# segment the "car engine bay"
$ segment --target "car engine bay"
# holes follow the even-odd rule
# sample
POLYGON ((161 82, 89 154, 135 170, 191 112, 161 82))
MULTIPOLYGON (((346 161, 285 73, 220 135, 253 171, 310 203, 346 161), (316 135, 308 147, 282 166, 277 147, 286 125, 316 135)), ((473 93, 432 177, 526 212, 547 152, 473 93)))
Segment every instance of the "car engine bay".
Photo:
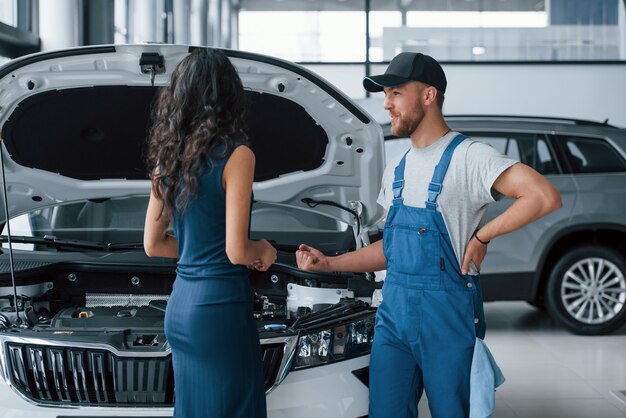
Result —
MULTIPOLYGON (((56 338, 69 336, 81 339, 89 334, 106 334, 105 340, 120 350, 151 349, 162 349, 166 341, 163 332, 164 315, 175 274, 161 269, 125 270, 120 266, 107 266, 99 269, 89 266, 59 264, 46 267, 43 273, 39 268, 36 275, 21 277, 20 284, 16 287, 19 317, 16 313, 15 302, 11 286, 0 286, 0 331, 14 334, 51 333, 56 338), (123 338, 109 338, 114 335, 123 335, 123 338)), ((373 293, 383 284, 367 279, 362 275, 347 273, 320 274, 303 272, 288 265, 278 264, 265 272, 251 272, 250 279, 254 294, 254 313, 261 339, 264 334, 289 333, 294 324, 301 323, 310 315, 333 307, 338 304, 355 303, 364 308, 371 306, 373 293)))

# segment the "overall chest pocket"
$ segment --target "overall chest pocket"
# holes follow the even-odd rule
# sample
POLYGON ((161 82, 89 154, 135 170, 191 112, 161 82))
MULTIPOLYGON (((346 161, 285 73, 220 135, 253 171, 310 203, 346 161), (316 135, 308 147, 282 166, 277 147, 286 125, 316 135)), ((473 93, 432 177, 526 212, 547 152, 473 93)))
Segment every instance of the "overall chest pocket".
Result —
POLYGON ((387 261, 387 270, 406 275, 426 276, 439 278, 441 271, 441 262, 440 235, 438 231, 427 227, 398 225, 390 225, 385 228, 383 238, 383 248, 387 261))

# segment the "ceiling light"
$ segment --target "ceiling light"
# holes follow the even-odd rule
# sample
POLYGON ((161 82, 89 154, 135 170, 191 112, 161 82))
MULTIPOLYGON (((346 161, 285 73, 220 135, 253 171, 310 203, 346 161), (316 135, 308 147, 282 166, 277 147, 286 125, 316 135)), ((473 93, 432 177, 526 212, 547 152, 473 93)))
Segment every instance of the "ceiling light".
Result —
POLYGON ((472 54, 475 55, 481 55, 485 54, 486 51, 485 47, 481 46, 474 46, 472 49, 472 54))

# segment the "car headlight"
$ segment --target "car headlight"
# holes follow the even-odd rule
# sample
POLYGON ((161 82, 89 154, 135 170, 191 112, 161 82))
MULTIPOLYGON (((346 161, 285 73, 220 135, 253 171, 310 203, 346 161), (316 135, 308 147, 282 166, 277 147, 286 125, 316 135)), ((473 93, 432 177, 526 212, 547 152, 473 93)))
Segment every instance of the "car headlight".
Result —
POLYGON ((370 353, 374 332, 375 312, 369 312, 367 316, 356 319, 329 327, 312 331, 306 330, 300 335, 293 365, 294 370, 326 364, 365 355, 370 353))

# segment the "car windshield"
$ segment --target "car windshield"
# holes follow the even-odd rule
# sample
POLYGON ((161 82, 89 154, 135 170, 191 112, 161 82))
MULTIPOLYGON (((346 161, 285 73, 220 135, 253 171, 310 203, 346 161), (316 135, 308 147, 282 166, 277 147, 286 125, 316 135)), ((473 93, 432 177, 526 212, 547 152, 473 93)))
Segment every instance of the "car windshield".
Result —
MULTIPOLYGON (((11 236, 15 238, 13 244, 14 249, 30 250, 45 249, 42 247, 53 247, 59 249, 108 249, 113 248, 109 244, 136 244, 142 242, 145 215, 148 203, 149 195, 127 197, 96 199, 60 204, 37 209, 11 218, 10 223, 11 236)), ((2 231, 2 248, 8 248, 7 238, 8 230, 6 224, 2 231)))
MULTIPOLYGON (((9 223, 13 249, 36 251, 40 250, 77 251, 109 251, 142 248, 144 223, 149 199, 147 194, 122 197, 83 200, 43 207, 12 217, 9 223)), ((284 251, 295 251, 301 242, 313 242, 324 251, 337 251, 355 247, 352 229, 347 224, 327 215, 300 208, 287 208, 264 202, 255 202, 251 218, 250 235, 252 239, 265 238, 284 251)), ((0 239, 3 248, 8 248, 8 228, 4 225, 0 239)))

